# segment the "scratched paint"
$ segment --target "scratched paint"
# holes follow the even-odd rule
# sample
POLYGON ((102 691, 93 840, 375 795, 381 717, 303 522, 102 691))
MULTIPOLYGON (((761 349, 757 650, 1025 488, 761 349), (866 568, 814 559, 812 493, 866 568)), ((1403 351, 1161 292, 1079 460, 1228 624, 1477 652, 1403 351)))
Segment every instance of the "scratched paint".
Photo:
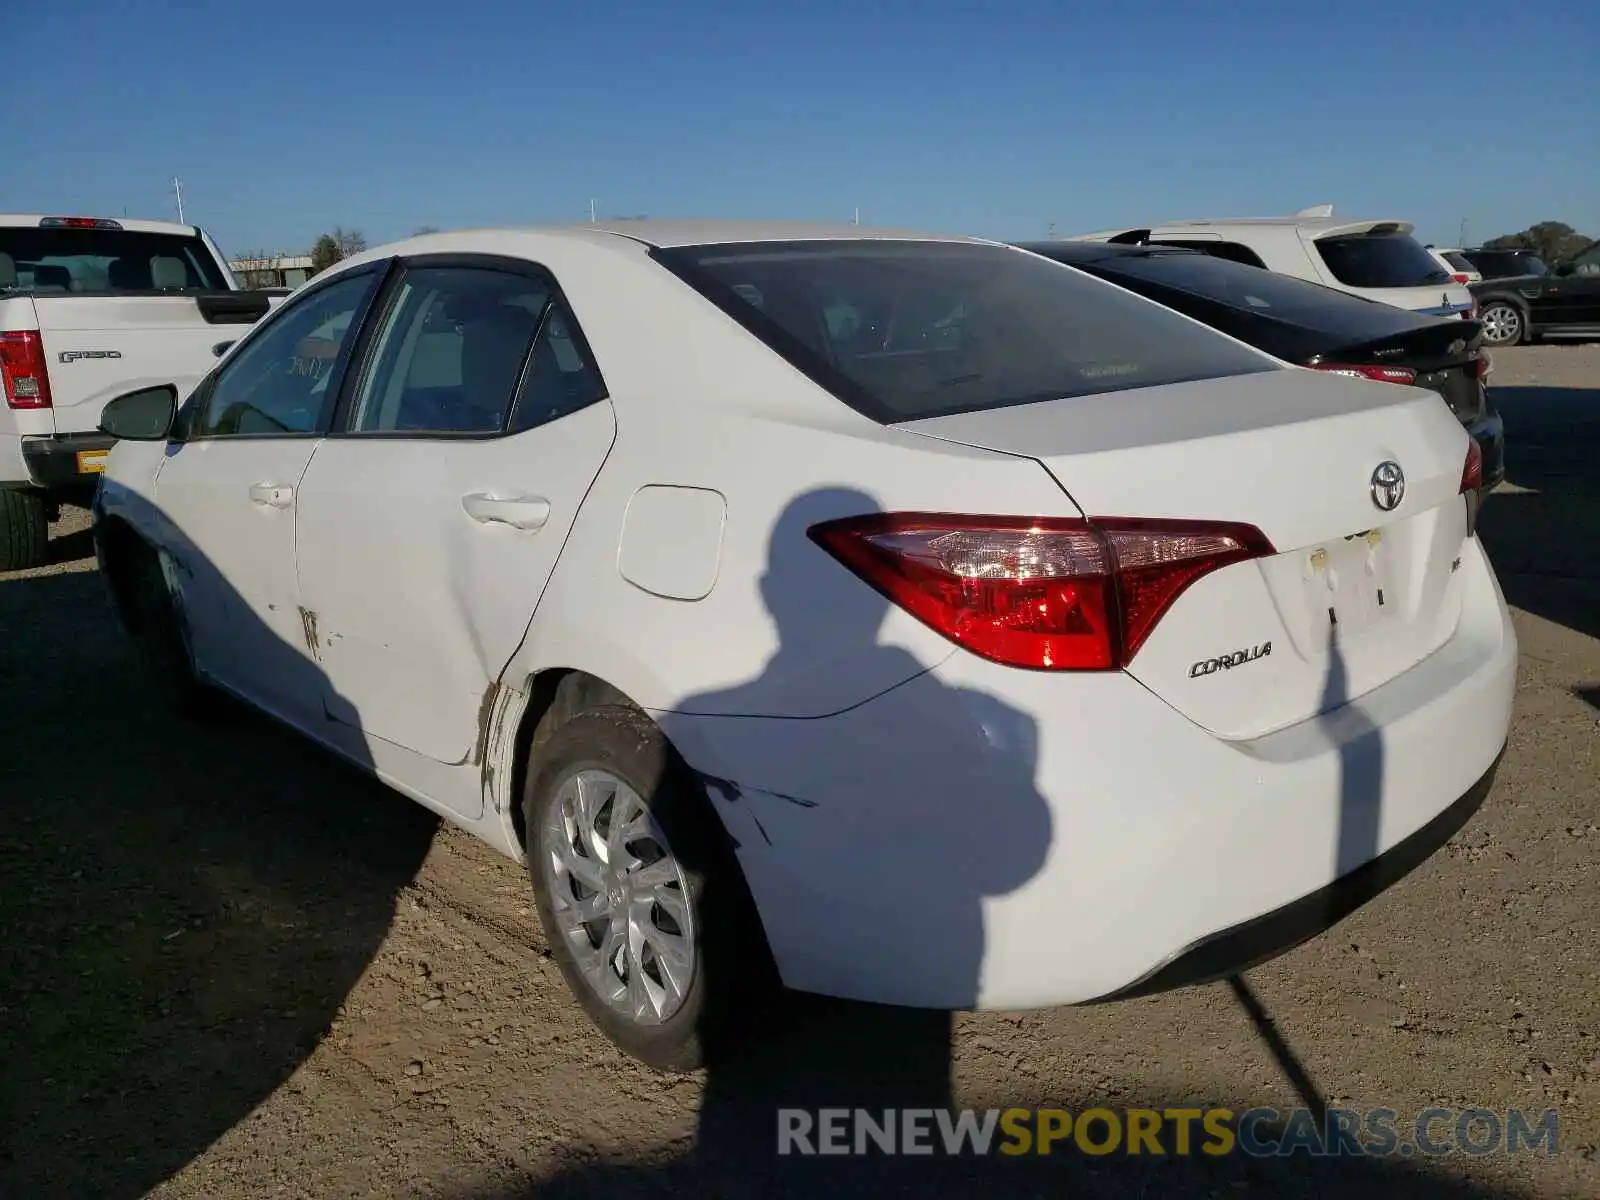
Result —
MULTIPOLYGON (((769 789, 740 784, 732 780, 696 770, 696 774, 705 786, 719 793, 726 803, 735 803, 745 798, 746 792, 771 796, 802 808, 815 808, 819 805, 814 801, 769 789)), ((773 843, 753 805, 747 809, 762 837, 770 847, 773 843)))
POLYGON ((317 627, 317 614, 313 611, 301 606, 297 609, 301 616, 304 640, 314 660, 320 662, 320 651, 317 627))
POLYGON ((503 686, 497 681, 491 681, 481 698, 476 720, 477 735, 469 761, 475 765, 485 762, 495 707, 503 686))

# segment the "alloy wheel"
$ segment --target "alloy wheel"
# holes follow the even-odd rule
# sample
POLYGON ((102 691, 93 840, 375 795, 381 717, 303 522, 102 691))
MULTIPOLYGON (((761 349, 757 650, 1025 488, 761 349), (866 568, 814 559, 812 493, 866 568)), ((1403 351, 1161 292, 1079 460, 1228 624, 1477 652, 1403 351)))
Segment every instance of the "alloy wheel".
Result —
POLYGON ((1520 336, 1522 324, 1520 313, 1512 306, 1507 304, 1494 304, 1485 309, 1480 315, 1485 341, 1495 346, 1515 344, 1520 336))
POLYGON ((594 767, 572 773, 556 789, 545 811, 542 834, 543 862, 556 925, 569 948, 586 983, 606 1005, 633 1023, 649 1026, 667 1021, 682 1007, 691 985, 696 964, 696 931, 687 880, 660 827, 634 788, 610 771, 594 767))

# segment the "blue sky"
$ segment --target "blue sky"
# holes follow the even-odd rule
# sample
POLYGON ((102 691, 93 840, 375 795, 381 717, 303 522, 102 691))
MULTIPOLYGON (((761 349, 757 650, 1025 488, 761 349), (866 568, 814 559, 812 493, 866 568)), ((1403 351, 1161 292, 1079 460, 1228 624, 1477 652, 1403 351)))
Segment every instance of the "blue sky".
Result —
POLYGON ((1464 218, 1470 243, 1553 218, 1600 236, 1600 3, 1566 0, 1523 5, 1508 32, 1459 4, 1345 4, 1148 2, 959 4, 909 0, 537 4, 528 0, 211 0, 82 0, 62 5, 32 3, 7 65, 8 92, 24 103, 0 129, 12 210, 172 217, 171 176, 183 179, 187 218, 212 230, 227 251, 300 250, 331 226, 358 227, 376 244, 417 228, 583 220, 595 198, 601 215, 848 218, 858 205, 863 221, 1018 239, 1180 217, 1270 215, 1328 202, 1341 214, 1412 219, 1424 240, 1455 245, 1464 218))

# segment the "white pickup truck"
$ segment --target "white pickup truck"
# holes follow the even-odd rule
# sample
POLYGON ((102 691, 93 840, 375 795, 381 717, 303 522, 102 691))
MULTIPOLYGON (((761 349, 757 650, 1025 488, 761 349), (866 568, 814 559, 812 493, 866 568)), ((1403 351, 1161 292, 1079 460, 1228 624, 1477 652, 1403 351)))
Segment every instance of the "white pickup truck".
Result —
POLYGON ((182 392, 209 372, 217 355, 283 297, 276 293, 241 291, 215 243, 197 227, 163 222, 81 217, 0 214, 0 496, 0 570, 24 569, 45 562, 48 527, 64 502, 89 504, 112 439, 97 430, 102 409, 111 398, 144 385, 176 382, 182 392))

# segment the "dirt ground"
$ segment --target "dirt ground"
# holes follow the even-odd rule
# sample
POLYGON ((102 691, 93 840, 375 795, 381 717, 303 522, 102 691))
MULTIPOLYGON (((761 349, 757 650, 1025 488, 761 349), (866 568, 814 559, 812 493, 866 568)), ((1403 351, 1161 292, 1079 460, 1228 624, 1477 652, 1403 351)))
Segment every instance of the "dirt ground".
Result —
POLYGON ((773 1011, 747 1056, 711 1076, 657 1077, 621 1056, 584 1022, 541 944, 523 870, 263 719, 225 708, 207 723, 182 725, 154 708, 101 593, 81 512, 61 522, 50 569, 0 580, 0 1194, 10 1197, 456 1197, 839 1194, 1197 1196, 1600 1196, 1600 345, 1523 348, 1498 354, 1494 393, 1509 426, 1509 483, 1485 510, 1485 538, 1515 612, 1523 663, 1510 747, 1491 798, 1462 833, 1412 876, 1321 938, 1250 974, 1243 989, 1221 984, 1106 1007, 948 1019, 797 999, 773 1011), (1092 1158, 894 1162, 775 1159, 773 1106, 904 1103, 950 1088, 961 1104, 1160 1107, 1178 1104, 1391 1106, 1407 1118, 1428 1107, 1560 1110, 1559 1153, 1427 1161, 1092 1158))

